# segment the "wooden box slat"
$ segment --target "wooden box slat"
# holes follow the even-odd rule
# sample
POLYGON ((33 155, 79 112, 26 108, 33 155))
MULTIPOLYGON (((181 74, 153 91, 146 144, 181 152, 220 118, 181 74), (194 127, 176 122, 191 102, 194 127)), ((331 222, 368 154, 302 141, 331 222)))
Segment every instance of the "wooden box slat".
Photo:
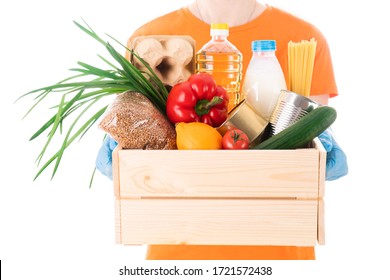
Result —
POLYGON ((318 182, 319 154, 311 149, 301 149, 303 150, 280 151, 261 151, 257 150, 233 151, 224 151, 220 150, 210 151, 165 151, 121 150, 119 160, 120 167, 119 172, 120 191, 119 196, 123 198, 164 196, 171 197, 292 197, 301 197, 314 198, 318 196, 319 188, 318 182))
POLYGON ((121 217, 122 233, 120 243, 127 244, 183 244, 218 245, 282 245, 315 246, 317 237, 317 202, 312 200, 303 200, 233 199, 122 199, 121 204, 121 217))

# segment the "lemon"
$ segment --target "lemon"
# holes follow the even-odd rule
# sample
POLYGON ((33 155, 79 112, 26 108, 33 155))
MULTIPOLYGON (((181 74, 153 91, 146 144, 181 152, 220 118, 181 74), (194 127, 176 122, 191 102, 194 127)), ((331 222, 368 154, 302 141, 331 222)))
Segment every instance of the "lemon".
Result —
POLYGON ((205 150, 222 149, 222 137, 220 133, 213 127, 207 124, 199 122, 194 122, 186 123, 182 122, 175 125, 176 133, 177 148, 180 150, 205 150))

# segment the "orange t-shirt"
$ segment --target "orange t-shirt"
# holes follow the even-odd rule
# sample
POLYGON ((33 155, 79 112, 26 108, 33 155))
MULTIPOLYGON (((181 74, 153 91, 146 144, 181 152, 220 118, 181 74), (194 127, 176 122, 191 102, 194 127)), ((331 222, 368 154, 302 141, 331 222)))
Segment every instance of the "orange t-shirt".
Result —
MULTIPOLYGON (((338 95, 329 48, 326 40, 322 34, 317 28, 303 20, 281 10, 268 5, 264 12, 254 20, 246 24, 229 28, 229 33, 228 40, 238 48, 243 56, 243 77, 245 77, 245 72, 252 56, 251 43, 254 40, 276 40, 277 49, 276 54, 287 80, 288 74, 288 41, 299 42, 302 40, 309 40, 314 37, 317 41, 316 54, 312 78, 311 95, 316 95, 327 94, 331 97, 338 95)), ((210 26, 197 18, 186 8, 183 8, 158 18, 144 25, 134 32, 128 41, 128 47, 131 48, 131 43, 134 38, 138 36, 155 35, 190 35, 195 41, 197 51, 206 43, 211 39, 210 34, 210 26)), ((129 52, 125 55, 129 58, 129 52)))
MULTIPOLYGON (((327 42, 319 30, 312 25, 290 14, 271 6, 267 6, 266 10, 257 18, 246 24, 229 28, 229 35, 228 40, 240 50, 243 56, 243 77, 252 55, 251 44, 252 40, 276 40, 277 48, 276 54, 286 78, 288 76, 288 44, 290 40, 294 42, 316 38, 317 44, 315 62, 312 79, 311 95, 329 94, 330 98, 338 95, 330 53, 327 42)), ((162 260, 262 260, 315 259, 314 247, 278 246, 246 246, 192 245, 149 245, 147 252, 147 259, 162 260)), ((182 8, 158 18, 144 25, 134 32, 128 42, 128 47, 131 48, 131 42, 136 36, 157 35, 189 35, 196 41, 196 52, 210 40, 210 26, 197 18, 186 8, 182 8)), ((127 59, 130 53, 126 53, 127 59)))

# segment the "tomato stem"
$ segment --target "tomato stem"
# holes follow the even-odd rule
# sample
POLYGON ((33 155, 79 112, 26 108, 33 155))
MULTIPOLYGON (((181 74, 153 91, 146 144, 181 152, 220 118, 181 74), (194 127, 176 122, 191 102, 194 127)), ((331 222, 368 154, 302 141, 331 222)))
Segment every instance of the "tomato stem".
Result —
POLYGON ((242 133, 238 133, 237 131, 232 131, 230 135, 234 142, 235 143, 236 143, 241 140, 243 140, 241 137, 242 133))

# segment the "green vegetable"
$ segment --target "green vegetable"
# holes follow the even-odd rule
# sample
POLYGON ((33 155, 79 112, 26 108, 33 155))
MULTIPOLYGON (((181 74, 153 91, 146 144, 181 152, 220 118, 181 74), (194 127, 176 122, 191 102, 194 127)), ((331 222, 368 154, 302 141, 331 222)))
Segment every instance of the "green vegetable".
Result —
POLYGON ((293 124, 286 128, 280 132, 257 145, 252 148, 255 149, 295 149, 304 147, 316 137, 320 135, 324 131, 331 126, 336 119, 337 113, 334 108, 327 106, 320 106, 307 114, 293 124))
POLYGON ((27 112, 25 117, 43 101, 55 97, 58 101, 50 107, 54 110, 49 119, 31 136, 30 141, 40 136, 48 137, 37 159, 39 166, 48 147, 52 142, 53 137, 57 135, 64 138, 62 144, 38 171, 34 180, 51 164, 54 163, 52 177, 54 177, 65 150, 77 139, 82 137, 104 113, 111 100, 112 95, 130 91, 139 92, 143 94, 166 116, 165 109, 168 92, 162 82, 144 60, 113 38, 109 37, 132 53, 143 63, 148 71, 141 71, 134 66, 109 43, 100 38, 84 21, 85 26, 74 21, 78 28, 101 44, 110 55, 111 61, 99 55, 100 59, 107 65, 109 69, 104 69, 82 62, 78 62, 79 67, 70 69, 75 74, 55 84, 30 91, 17 99, 33 96, 33 104, 27 112), (70 123, 65 125, 65 120, 70 123))

